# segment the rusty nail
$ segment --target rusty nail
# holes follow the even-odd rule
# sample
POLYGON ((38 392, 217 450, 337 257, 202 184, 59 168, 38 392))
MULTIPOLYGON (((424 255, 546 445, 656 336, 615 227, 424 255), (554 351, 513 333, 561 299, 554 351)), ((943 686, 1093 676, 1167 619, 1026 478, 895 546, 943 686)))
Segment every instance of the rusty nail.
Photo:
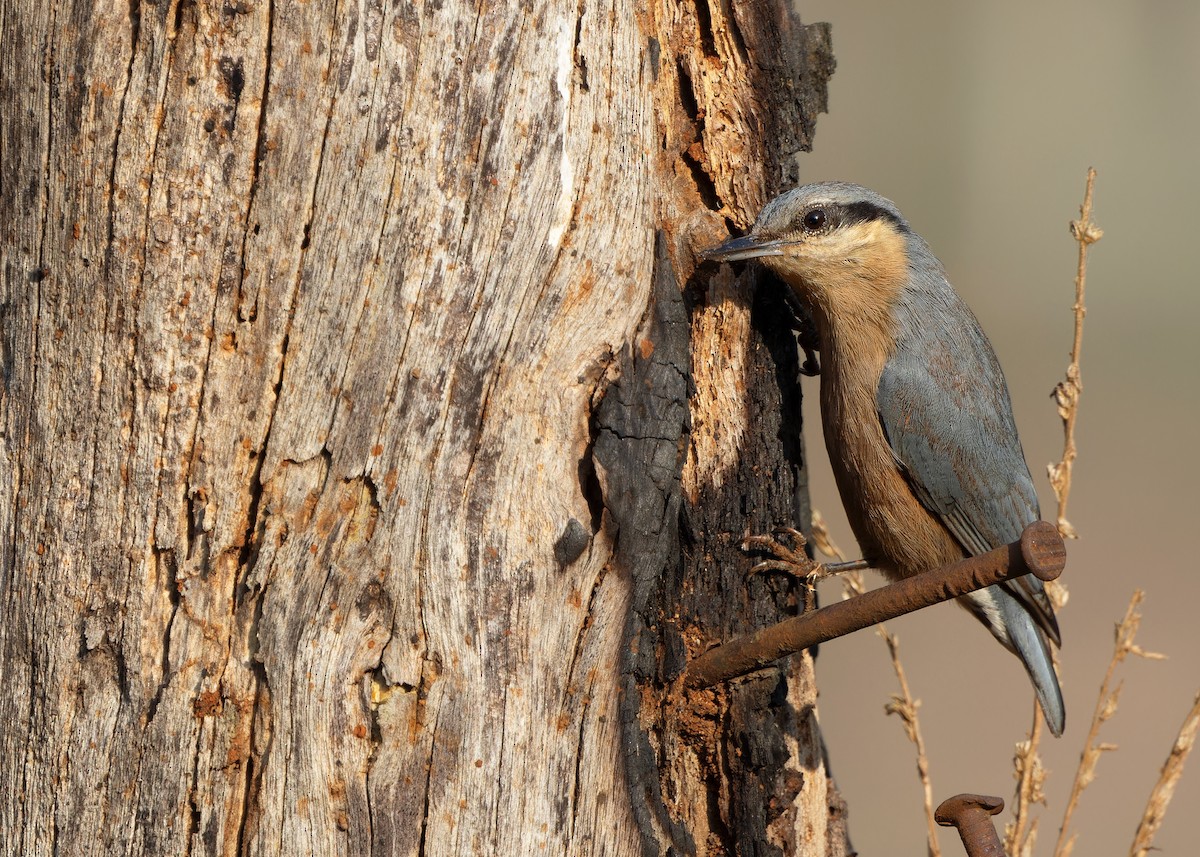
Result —
POLYGON ((1056 528, 1048 522, 1037 521, 1025 527, 1020 540, 986 553, 905 579, 821 609, 788 619, 711 649, 693 660, 686 670, 684 680, 688 687, 703 688, 755 671, 778 659, 818 644, 928 606, 1032 572, 1043 581, 1057 578, 1065 566, 1065 546, 1056 528))
POLYGON ((953 826, 957 828, 968 857, 1004 857, 1004 850, 991 818, 1003 810, 1005 801, 998 797, 972 794, 959 794, 942 802, 935 811, 935 821, 942 826, 953 826))

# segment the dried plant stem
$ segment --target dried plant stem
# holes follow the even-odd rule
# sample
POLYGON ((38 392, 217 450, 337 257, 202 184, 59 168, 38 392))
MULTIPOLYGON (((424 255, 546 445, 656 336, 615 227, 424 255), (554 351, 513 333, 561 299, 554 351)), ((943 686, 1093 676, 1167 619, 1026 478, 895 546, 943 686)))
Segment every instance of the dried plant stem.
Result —
MULTIPOLYGON (((917 712, 920 702, 912 696, 900 658, 898 638, 889 632, 881 622, 876 628, 888 648, 894 670, 900 685, 901 694, 893 694, 891 701, 885 706, 886 713, 898 715, 902 721, 906 736, 915 746, 918 775, 923 789, 923 798, 927 829, 927 844, 929 857, 941 857, 934 811, 933 794, 929 771, 929 763, 917 712)), ((827 556, 840 562, 846 560, 846 556, 832 540, 827 526, 819 511, 814 510, 812 517, 812 541, 815 547, 827 556)), ((844 597, 863 594, 866 590, 861 572, 851 572, 843 576, 844 597)))
POLYGON ((882 623, 876 627, 889 650, 894 670, 900 685, 901 693, 892 695, 892 700, 884 707, 888 714, 897 714, 901 719, 906 735, 915 748, 918 775, 923 789, 923 798, 927 827, 928 854, 932 857, 940 857, 940 849, 938 841, 928 759, 917 712, 920 704, 911 694, 898 651, 899 639, 888 631, 882 623))
POLYGON ((1053 394, 1064 429, 1064 447, 1062 460, 1048 466, 1048 474, 1057 499, 1057 525, 1063 538, 1077 538, 1077 533, 1066 518, 1066 510, 1071 484, 1072 467, 1077 455, 1074 433, 1082 387, 1080 363, 1083 323, 1086 312, 1085 299, 1087 257, 1088 247, 1100 239, 1104 233, 1091 220, 1093 189, 1096 171, 1089 167, 1084 200, 1080 210, 1080 219, 1070 223, 1072 235, 1079 244, 1077 274, 1075 281, 1075 302, 1073 308, 1075 320, 1071 360, 1064 380, 1056 385, 1053 394))
POLYGON ((1160 777, 1152 791, 1129 852, 1130 857, 1145 857, 1152 846, 1153 839, 1162 822, 1178 781, 1182 775, 1185 762, 1195 743, 1200 725, 1200 693, 1197 693, 1192 707, 1183 723, 1161 772, 1160 777))
MULTIPOLYGON (((1089 167, 1083 203, 1080 207, 1080 219, 1071 221, 1070 226, 1073 237, 1078 243, 1078 260, 1075 280, 1074 331, 1070 360, 1065 379, 1056 385, 1053 394, 1064 430, 1064 447, 1061 461, 1048 465, 1048 475, 1057 500, 1056 526, 1063 538, 1078 538, 1077 533, 1065 516, 1071 484, 1072 469, 1077 453, 1074 434, 1082 385, 1080 363, 1083 323, 1086 312, 1085 298, 1088 247, 1100 239, 1103 233, 1091 220, 1093 190, 1096 172, 1089 167)), ((1005 848, 1010 857, 1026 857, 1032 853, 1037 833, 1037 821, 1031 817, 1032 804, 1045 802, 1042 790, 1045 774, 1039 752, 1043 721, 1040 708, 1035 704, 1029 740, 1017 744, 1014 758, 1015 774, 1018 781, 1013 809, 1014 819, 1006 828, 1005 848)), ((1045 588, 1057 611, 1066 604, 1067 593, 1061 582, 1055 581, 1045 588)), ((1064 844, 1061 830, 1055 853, 1070 853, 1071 843, 1064 844)), ((1064 829, 1074 808, 1073 804, 1068 807, 1064 829)), ((1073 792, 1073 800, 1078 801, 1078 794, 1073 792)), ((1102 700, 1108 692, 1102 689, 1102 700)), ((1057 652, 1053 656, 1057 667, 1057 652)))
POLYGON ((1034 803, 1045 803, 1043 788, 1046 774, 1038 751, 1044 722, 1040 709, 1035 699, 1033 723, 1029 739, 1016 745, 1014 757, 1015 774, 1017 785, 1013 806, 1014 820, 1006 825, 1004 847, 1009 857, 1027 857, 1032 854, 1037 835, 1038 820, 1032 817, 1031 810, 1034 803))
MULTIPOLYGON (((812 543, 815 548, 827 556, 840 562, 846 561, 846 556, 832 540, 827 524, 819 510, 813 509, 811 522, 812 534, 812 543)), ((855 572, 856 577, 862 577, 855 572)))
POLYGON ((1106 672, 1067 804, 1053 853, 1054 857, 1069 857, 1075 842, 1075 834, 1068 836, 1071 818, 1083 792, 1094 779, 1099 758, 1104 752, 1116 749, 1116 745, 1100 743, 1098 739, 1099 728, 1116 712, 1121 686, 1120 682, 1113 688, 1113 680, 1117 667, 1131 654, 1150 659, 1163 659, 1163 655, 1143 650, 1134 642, 1142 615, 1137 610, 1144 596, 1143 590, 1134 590, 1124 618, 1116 625, 1114 651, 1106 672))

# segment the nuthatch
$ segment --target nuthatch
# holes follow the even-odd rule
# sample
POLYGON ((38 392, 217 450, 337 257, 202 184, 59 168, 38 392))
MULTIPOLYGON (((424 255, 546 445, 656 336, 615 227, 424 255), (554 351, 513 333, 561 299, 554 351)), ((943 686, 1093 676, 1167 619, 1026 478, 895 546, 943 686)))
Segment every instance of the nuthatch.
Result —
MULTIPOLYGON (((821 406, 825 440, 842 500, 865 559, 892 579, 908 577, 1017 540, 1025 526, 1039 518, 1038 501, 1017 434, 1005 380, 992 348, 969 308, 948 282, 943 267, 892 202, 859 185, 829 182, 802 186, 781 195, 763 209, 749 235, 732 239, 704 254, 717 261, 758 259, 785 281, 816 323, 822 359, 821 406)), ((1028 575, 968 595, 960 601, 1025 665, 1052 733, 1062 734, 1065 708, 1046 639, 1061 644, 1057 621, 1040 579, 1028 575)))

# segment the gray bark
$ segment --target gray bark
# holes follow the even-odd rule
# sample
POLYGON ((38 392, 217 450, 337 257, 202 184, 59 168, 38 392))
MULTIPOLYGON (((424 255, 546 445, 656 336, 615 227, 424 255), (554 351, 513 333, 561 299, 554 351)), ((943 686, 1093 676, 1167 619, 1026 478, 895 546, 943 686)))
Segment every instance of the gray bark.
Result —
MULTIPOLYGON (((653 829, 657 816, 700 853, 842 853, 814 725, 811 660, 708 700, 718 727, 699 736, 644 715, 651 700, 666 698, 682 656, 788 608, 794 594, 778 581, 743 587, 731 534, 789 517, 801 459, 774 435, 787 392, 743 404, 742 391, 790 386, 752 324, 748 291, 695 264, 693 250, 744 224, 784 179, 792 154, 807 143, 831 66, 825 34, 766 4, 568 4, 161 2, 101 3, 12 0, 0 5, 0 243, 0 687, 0 852, 7 854, 637 854, 672 840, 653 829), (656 454, 663 470, 657 533, 614 498, 624 460, 591 461, 610 429, 597 410, 660 344, 673 374, 660 378, 675 430, 656 454), (723 587, 729 613, 703 618, 716 589, 685 604, 688 636, 649 629, 670 605, 665 582, 723 587), (718 764, 739 741, 772 749, 768 763, 718 764), (721 569, 697 576, 696 546, 721 543, 721 569), (635 567, 638 540, 657 550, 658 568, 635 567), (631 641, 677 646, 630 659, 631 641), (674 333, 654 326, 666 301, 674 333), (626 760, 653 746, 650 768, 626 760), (680 551, 680 515, 693 524, 680 551)), ((654 435, 635 420, 626 439, 654 435)))

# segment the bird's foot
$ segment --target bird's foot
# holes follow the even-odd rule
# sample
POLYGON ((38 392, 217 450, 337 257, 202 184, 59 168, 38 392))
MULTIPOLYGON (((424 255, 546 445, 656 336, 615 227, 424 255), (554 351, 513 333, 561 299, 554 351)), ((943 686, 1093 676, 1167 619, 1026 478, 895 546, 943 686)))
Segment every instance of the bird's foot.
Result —
POLYGON ((815 323, 809 310, 804 307, 795 294, 778 276, 765 271, 762 275, 764 280, 776 283, 784 297, 783 306, 789 317, 789 325, 797 336, 797 342, 804 354, 804 359, 799 369, 801 374, 809 377, 818 376, 821 372, 818 354, 820 347, 819 337, 815 323))
POLYGON ((744 551, 754 551, 768 554, 771 558, 758 563, 748 570, 746 577, 763 572, 774 571, 781 572, 803 581, 811 589, 826 573, 823 564, 809 557, 804 550, 807 541, 804 535, 796 529, 788 527, 781 527, 776 530, 777 534, 790 536, 795 544, 795 548, 789 547, 773 535, 747 535, 741 546, 744 551))
POLYGON ((776 528, 775 534, 789 536, 795 544, 795 548, 789 547, 773 535, 746 535, 741 546, 744 551, 754 551, 768 554, 771 558, 755 564, 746 573, 747 578, 761 572, 782 572, 802 582, 806 587, 805 613, 814 609, 816 585, 822 580, 833 576, 874 567, 868 559, 861 559, 831 563, 822 563, 809 557, 804 549, 808 541, 802 533, 790 527, 776 528))
POLYGON ((811 377, 821 375, 820 362, 818 356, 821 346, 816 326, 810 313, 802 310, 797 316, 799 323, 797 327, 797 340, 806 357, 800 368, 800 373, 811 377))

